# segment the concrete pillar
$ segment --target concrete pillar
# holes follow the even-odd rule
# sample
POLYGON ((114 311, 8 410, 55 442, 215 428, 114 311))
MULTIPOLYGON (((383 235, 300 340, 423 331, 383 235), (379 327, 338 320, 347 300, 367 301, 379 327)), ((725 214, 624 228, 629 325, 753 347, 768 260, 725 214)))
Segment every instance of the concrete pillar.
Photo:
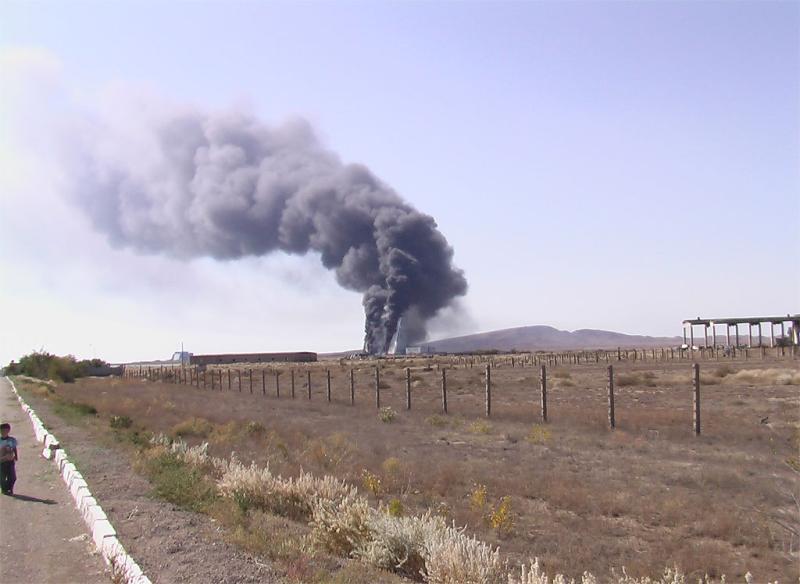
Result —
POLYGON ((687 333, 686 328, 687 326, 685 322, 683 325, 683 344, 686 345, 688 344, 687 339, 687 333))
POLYGON ((712 342, 715 349, 716 349, 717 344, 716 335, 716 326, 713 322, 711 325, 712 335, 712 342))
POLYGON ((708 348, 708 325, 707 323, 704 327, 704 348, 708 348))
POLYGON ((689 325, 690 335, 690 344, 689 346, 690 352, 694 346, 694 344, 693 325, 691 324, 689 325))
POLYGON ((758 324, 757 322, 758 334, 758 346, 762 348, 762 329, 761 322, 759 322, 758 324))
MULTIPOLYGON (((785 336, 785 328, 784 324, 785 324, 782 320, 780 324, 781 328, 781 338, 783 339, 785 336)), ((784 341, 783 341, 781 342, 786 342, 784 341)))
POLYGON ((726 346, 729 347, 730 347, 730 323, 726 324, 726 346))
POLYGON ((736 348, 738 348, 740 344, 739 333, 739 323, 735 323, 737 324, 734 324, 735 330, 735 334, 736 348))
POLYGON ((752 329, 753 327, 752 323, 748 323, 748 332, 749 338, 748 347, 752 347, 753 345, 753 333, 752 329))
POLYGON ((770 323, 770 346, 771 348, 775 346, 774 329, 774 327, 775 323, 771 322, 770 323))

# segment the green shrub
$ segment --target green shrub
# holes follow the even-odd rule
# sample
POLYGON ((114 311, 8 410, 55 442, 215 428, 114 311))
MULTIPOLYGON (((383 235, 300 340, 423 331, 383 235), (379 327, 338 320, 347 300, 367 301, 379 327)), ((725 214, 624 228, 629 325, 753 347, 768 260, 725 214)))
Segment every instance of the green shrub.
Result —
POLYGON ((390 500, 387 509, 388 514, 393 517, 400 517, 404 515, 404 508, 402 502, 398 499, 394 499, 390 500))
POLYGON ((53 405, 53 411, 66 422, 70 424, 79 424, 86 416, 94 416, 98 413, 95 407, 90 405, 79 402, 71 402, 62 400, 58 400, 53 405))
POLYGON ((71 382, 80 377, 85 376, 89 367, 99 367, 108 365, 104 361, 97 359, 79 361, 72 355, 60 357, 42 350, 33 352, 20 358, 19 362, 12 361, 4 368, 6 375, 25 375, 40 379, 51 379, 66 382, 71 382))

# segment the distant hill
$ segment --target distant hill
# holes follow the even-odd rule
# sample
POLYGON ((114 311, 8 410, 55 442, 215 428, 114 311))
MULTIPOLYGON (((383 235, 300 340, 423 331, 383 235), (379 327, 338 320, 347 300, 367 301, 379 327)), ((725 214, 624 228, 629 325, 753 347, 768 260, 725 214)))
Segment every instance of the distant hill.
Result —
POLYGON ((420 344, 438 352, 469 352, 489 350, 509 351, 515 349, 521 351, 587 349, 637 348, 671 346, 679 345, 682 341, 682 337, 657 337, 634 335, 602 330, 582 329, 570 332, 557 329, 553 327, 540 325, 513 328, 432 341, 420 344))

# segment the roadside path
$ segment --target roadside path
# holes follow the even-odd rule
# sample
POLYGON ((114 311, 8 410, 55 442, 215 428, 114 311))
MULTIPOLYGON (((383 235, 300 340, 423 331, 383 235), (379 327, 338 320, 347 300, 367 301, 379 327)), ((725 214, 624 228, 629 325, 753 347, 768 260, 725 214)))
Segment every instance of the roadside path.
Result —
POLYGON ((0 420, 12 424, 11 435, 19 440, 19 459, 17 463, 17 480, 13 497, 0 496, 0 584, 97 584, 110 582, 102 558, 94 550, 94 545, 82 520, 55 466, 40 455, 42 447, 36 440, 29 418, 22 410, 7 381, 0 377, 0 420))

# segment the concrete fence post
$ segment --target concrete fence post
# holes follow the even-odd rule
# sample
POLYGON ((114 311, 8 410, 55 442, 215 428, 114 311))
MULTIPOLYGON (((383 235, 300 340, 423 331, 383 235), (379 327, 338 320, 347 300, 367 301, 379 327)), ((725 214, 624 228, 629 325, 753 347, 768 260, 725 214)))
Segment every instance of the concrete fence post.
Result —
POLYGON ((491 397, 491 369, 488 364, 485 369, 485 413, 486 417, 491 417, 491 406, 492 402, 491 397))
POLYGON ((546 365, 542 364, 540 372, 540 384, 541 406, 541 416, 542 422, 547 422, 548 418, 547 405, 547 378, 546 365))
POLYGON ((331 382, 331 374, 329 369, 327 370, 326 389, 326 394, 327 400, 329 403, 332 401, 331 382))
POLYGON ((375 370, 375 389, 376 409, 380 409, 380 369, 376 365, 375 370))
POLYGON ((608 379, 607 383, 608 395, 608 414, 609 424, 611 429, 615 429, 615 412, 614 389, 614 380, 613 365, 608 365, 608 379))
POLYGON ((441 390, 442 410, 444 414, 448 414, 447 399, 447 386, 446 369, 441 369, 441 390))
POLYGON ((693 364, 693 429, 695 435, 701 435, 701 414, 700 410, 701 406, 700 387, 701 384, 700 379, 700 367, 698 363, 693 364))
POLYGON ((410 368, 406 368, 406 409, 411 411, 411 373, 410 368))

